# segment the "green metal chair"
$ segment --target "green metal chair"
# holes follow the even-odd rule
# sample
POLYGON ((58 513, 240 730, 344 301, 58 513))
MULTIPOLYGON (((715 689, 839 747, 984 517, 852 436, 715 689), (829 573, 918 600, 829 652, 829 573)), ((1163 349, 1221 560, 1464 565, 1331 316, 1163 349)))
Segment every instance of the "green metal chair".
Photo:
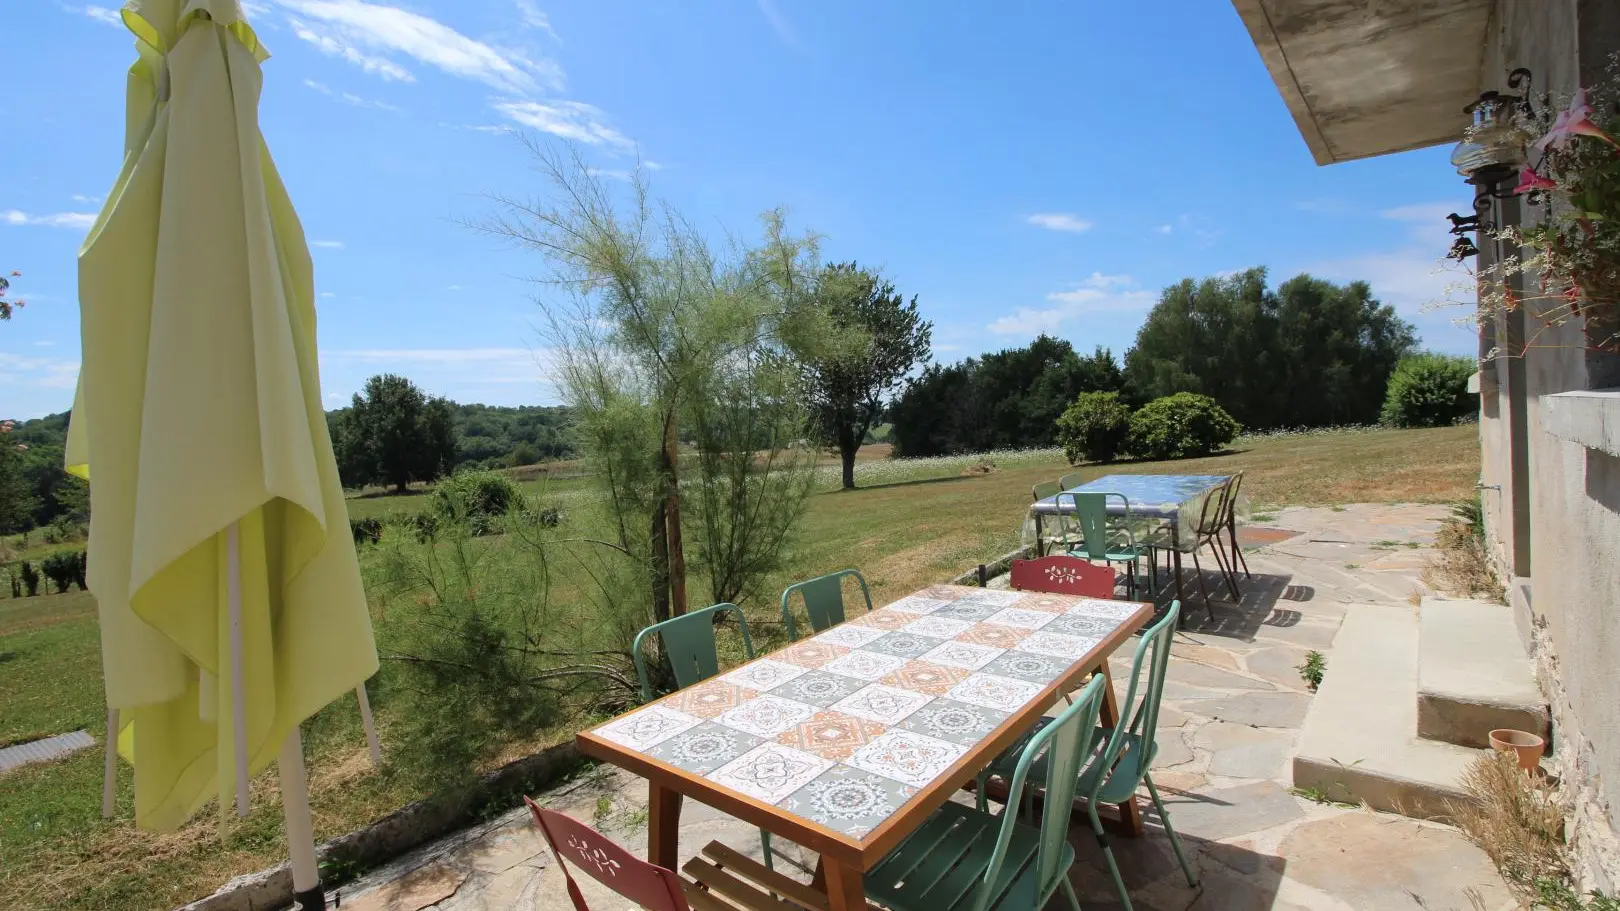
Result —
MULTIPOLYGON (((670 664, 679 690, 719 674, 719 666, 714 626, 718 616, 728 613, 734 614, 741 632, 745 657, 751 661, 755 656, 744 613, 738 606, 728 603, 721 603, 684 614, 646 627, 637 634, 632 645, 632 656, 643 699, 649 702, 655 697, 643 649, 643 641, 652 634, 661 638, 664 653, 670 664)), ((770 834, 761 827, 760 832, 763 856, 767 868, 774 868, 770 834)))
POLYGON ((1075 524, 1080 544, 1069 551, 1070 555, 1091 560, 1102 560, 1108 565, 1123 563, 1127 565, 1127 597, 1134 597, 1139 562, 1144 559, 1148 561, 1151 588, 1156 590, 1156 566, 1150 546, 1137 543, 1132 527, 1129 498, 1117 493, 1079 493, 1065 492, 1056 495, 1060 513, 1065 502, 1072 503, 1072 512, 1067 514, 1067 520, 1075 524), (1123 515, 1118 518, 1117 528, 1110 528, 1107 505, 1110 498, 1120 500, 1124 507, 1123 515))
MULTIPOLYGON (((1066 518, 1059 514, 1052 517, 1056 530, 1055 534, 1044 533, 1037 542, 1038 556, 1047 553, 1046 545, 1055 545, 1065 550, 1080 543, 1078 531, 1072 531, 1066 518)), ((1036 502, 1055 497, 1065 489, 1060 481, 1039 482, 1032 486, 1032 501, 1036 502)))
POLYGON ((1041 908, 1061 885, 1073 911, 1079 911, 1079 902, 1067 875, 1074 861, 1074 851, 1067 838, 1074 797, 1102 702, 1105 679, 1099 674, 1084 688, 1058 718, 1030 737, 1011 775, 1008 802, 998 815, 952 802, 945 803, 864 877, 867 897, 895 911, 1033 911, 1041 908), (1037 827, 1019 821, 1016 806, 1037 765, 1051 771, 1044 811, 1037 827))
POLYGON ((782 617, 790 640, 797 638, 796 623, 791 609, 790 596, 796 592, 802 597, 813 633, 820 632, 846 620, 842 582, 845 577, 854 577, 859 583, 869 613, 872 609, 872 601, 869 588, 862 574, 857 569, 846 569, 787 586, 781 597, 782 617))
MULTIPOLYGON (((1144 631, 1134 653, 1129 687, 1121 709, 1130 720, 1125 726, 1097 729, 1094 737, 1104 745, 1079 774, 1078 790, 1086 796, 1088 816, 1126 911, 1133 907, 1097 811, 1100 804, 1116 804, 1134 800, 1137 789, 1145 782, 1163 827, 1190 886, 1199 885, 1148 771, 1157 752, 1156 728, 1174 632, 1179 619, 1180 601, 1173 601, 1165 616, 1144 631)), ((983 795, 988 778, 993 775, 1008 779, 1017 775, 1013 761, 1020 744, 1016 742, 980 775, 978 793, 983 795)), ((1052 778, 1045 765, 1036 764, 1035 777, 1051 786, 1052 778)), ((1009 805, 1017 797, 1009 792, 1009 805)), ((1044 806, 1053 806, 1050 797, 1044 806)))
POLYGON ((1062 476, 1059 481, 1060 487, 1064 490, 1072 489, 1080 486, 1084 483, 1083 472, 1074 472, 1062 476))

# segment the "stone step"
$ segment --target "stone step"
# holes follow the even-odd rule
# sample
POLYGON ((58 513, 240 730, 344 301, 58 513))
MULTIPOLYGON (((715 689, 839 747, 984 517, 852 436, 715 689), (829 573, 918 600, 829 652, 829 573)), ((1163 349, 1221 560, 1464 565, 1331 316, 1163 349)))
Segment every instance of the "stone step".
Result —
POLYGON ((1472 747, 1487 747, 1490 730, 1507 727, 1548 737, 1548 708, 1535 680, 1534 665, 1522 647, 1510 606, 1488 602, 1424 597, 1421 603, 1417 733, 1420 737, 1472 747))
POLYGON ((1479 750, 1416 737, 1419 642, 1419 624, 1416 610, 1408 605, 1350 605, 1329 657, 1323 683, 1308 710, 1293 762, 1294 787, 1315 792, 1328 798, 1421 818, 1448 816, 1447 801, 1463 797, 1458 781, 1479 750))

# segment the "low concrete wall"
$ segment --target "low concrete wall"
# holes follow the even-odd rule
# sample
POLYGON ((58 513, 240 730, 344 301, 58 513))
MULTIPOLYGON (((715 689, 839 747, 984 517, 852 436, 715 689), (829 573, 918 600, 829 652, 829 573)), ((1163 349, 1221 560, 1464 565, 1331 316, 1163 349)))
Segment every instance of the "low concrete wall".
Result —
MULTIPOLYGON (((1025 546, 1002 555, 992 562, 984 564, 986 580, 991 579, 1009 572, 1013 559, 1028 559, 1033 554, 1033 547, 1025 546)), ((949 584, 956 585, 979 585, 979 571, 977 566, 950 580, 949 584)))
MULTIPOLYGON (((453 798, 421 800, 401 808, 370 825, 327 842, 317 848, 317 862, 339 861, 352 869, 363 870, 378 865, 477 820, 480 811, 494 799, 536 792, 583 762, 573 740, 516 761, 481 776, 473 786, 453 798)), ((264 871, 235 878, 213 894, 183 907, 178 911, 268 911, 285 908, 294 900, 291 867, 284 864, 264 871)))

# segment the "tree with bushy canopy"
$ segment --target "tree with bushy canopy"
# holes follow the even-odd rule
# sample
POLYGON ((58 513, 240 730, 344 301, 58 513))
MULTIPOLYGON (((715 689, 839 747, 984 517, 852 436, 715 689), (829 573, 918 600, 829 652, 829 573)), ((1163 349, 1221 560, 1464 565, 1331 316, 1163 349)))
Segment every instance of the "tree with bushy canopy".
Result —
POLYGON ((947 366, 933 365, 905 390, 889 411, 897 453, 907 456, 924 456, 999 449, 1052 446, 1056 438, 1056 421, 1081 392, 1120 390, 1122 373, 1110 350, 1098 347, 1090 356, 1080 357, 1068 341, 1041 335, 1027 347, 1007 349, 947 366))
POLYGON ((1380 415, 1384 424, 1397 427, 1426 427, 1449 426, 1463 418, 1475 414, 1478 408, 1477 397, 1467 391, 1468 380, 1477 368, 1473 358, 1427 353, 1403 357, 1389 379, 1386 398, 1380 415))
POLYGON ((1388 379, 1400 358, 1416 344, 1413 327, 1398 317, 1393 308, 1378 301, 1364 281, 1340 285, 1301 274, 1273 290, 1267 286, 1267 269, 1257 267, 1232 275, 1180 282, 1167 288, 1138 331, 1134 347, 1125 356, 1127 394, 1138 403, 1184 391, 1209 395, 1245 427, 1262 428, 1370 423, 1378 416, 1388 379))
POLYGON ((1133 455, 1152 460, 1184 458, 1205 455, 1221 450, 1235 439, 1243 428, 1211 397, 1183 392, 1152 401, 1131 415, 1127 448, 1133 455))
POLYGON ((340 474, 345 487, 359 487, 369 484, 386 484, 403 493, 409 483, 431 481, 450 473, 456 462, 456 448, 451 407, 446 399, 429 397, 405 377, 383 373, 367 380, 362 394, 354 395, 348 413, 333 422, 333 443, 340 474))
POLYGON ((932 324, 920 317, 915 295, 908 303, 882 275, 851 262, 828 265, 819 273, 813 299, 821 313, 823 329, 815 338, 800 337, 801 342, 812 342, 793 352, 802 364, 814 425, 823 440, 839 449, 842 466, 842 487, 853 489, 856 452, 881 414, 885 399, 893 393, 916 366, 930 357, 932 324))
POLYGON ((1057 440, 1064 448, 1066 457, 1070 464, 1076 464, 1083 459, 1095 462, 1109 462, 1123 449, 1129 436, 1131 411, 1116 391, 1081 393, 1057 420, 1057 440))

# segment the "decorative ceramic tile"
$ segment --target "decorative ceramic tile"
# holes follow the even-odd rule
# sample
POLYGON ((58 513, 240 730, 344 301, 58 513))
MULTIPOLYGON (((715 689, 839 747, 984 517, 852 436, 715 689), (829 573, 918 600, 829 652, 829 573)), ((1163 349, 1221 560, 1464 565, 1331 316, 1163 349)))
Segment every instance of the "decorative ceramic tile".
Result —
POLYGON ((905 730, 891 730, 858 750, 847 760, 847 764, 915 787, 922 787, 932 782, 967 751, 965 746, 905 730))
POLYGON ((930 701, 934 697, 882 684, 870 684, 855 693, 834 704, 832 708, 838 711, 890 725, 897 723, 930 701))
POLYGON ((986 618, 986 622, 1002 626, 1016 627, 1033 630, 1042 628, 1053 620, 1056 615, 1050 612, 1028 609, 1021 607, 1003 609, 986 618))
POLYGON ((914 594, 921 597, 947 601, 955 601, 970 591, 964 587, 947 585, 932 585, 914 594))
POLYGON ((1003 607, 1011 606, 1019 602, 1023 597, 1023 593, 1009 590, 971 589, 968 594, 962 595, 962 600, 968 600, 1003 607))
POLYGON ((758 695, 757 691, 731 684, 722 679, 712 679, 680 690, 660 703, 664 707, 673 709, 704 719, 710 719, 758 695))
POLYGON ((715 721, 720 724, 764 738, 771 738, 810 718, 816 711, 816 707, 766 693, 718 716, 715 721))
POLYGON ((835 626, 817 635, 808 641, 822 644, 840 646, 848 648, 857 648, 884 634, 882 630, 864 626, 857 626, 845 623, 835 626))
POLYGON ((985 623, 979 623, 969 630, 957 636, 955 641, 971 643, 1005 649, 1013 646, 1031 634, 1031 630, 985 623))
POLYGON ((742 666, 717 678, 731 684, 761 692, 767 691, 806 672, 808 668, 794 664, 769 658, 763 658, 742 666))
POLYGON ((1068 659, 1072 662, 1097 645, 1100 640, 1095 637, 1087 637, 1047 632, 1043 630, 1033 633, 1016 646, 1016 650, 1068 659))
POLYGON ((950 699, 988 708, 1005 709, 1015 709, 1034 698, 1043 689, 1040 685, 1027 681, 984 673, 976 673, 952 688, 947 695, 950 699))
POLYGON ((907 659, 894 655, 862 650, 856 650, 827 663, 820 669, 825 672, 833 673, 868 681, 875 681, 892 672, 904 664, 907 659))
POLYGON ((1047 594, 1027 593, 1025 598, 1019 602, 1018 607, 1022 609, 1057 614, 1067 612, 1075 602, 1073 597, 1047 594))
POLYGON ((1070 612, 1056 617, 1052 622, 1043 628, 1044 632, 1081 636, 1100 639, 1112 634, 1119 627, 1119 622, 1115 620, 1070 612))
POLYGON ((1014 650, 1007 652, 984 666, 981 670, 986 673, 1023 680, 1044 685, 1058 678, 1068 669, 1070 662, 1061 658, 1056 658, 1014 650))
POLYGON ((648 755, 696 774, 707 774, 762 743, 761 739, 751 734, 712 722, 706 722, 674 736, 645 751, 648 755))
POLYGON ((833 761, 776 743, 765 743, 735 759, 706 776, 710 781, 771 804, 777 803, 834 765, 833 761))
POLYGON ((918 618, 903 628, 906 632, 946 639, 951 638, 965 631, 973 626, 973 621, 959 620, 931 615, 918 618))
POLYGON ((986 737, 1011 714, 999 708, 990 708, 959 702, 941 697, 904 719, 897 728, 968 746, 975 744, 986 737))
POLYGON ((883 684, 906 690, 936 696, 942 695, 953 686, 971 674, 967 669, 937 664, 919 660, 913 660, 881 679, 883 684))
POLYGON ((1081 599, 1072 603, 1068 612, 1122 621, 1128 619, 1140 608, 1141 604, 1134 602, 1096 599, 1081 599))
POLYGON ((864 651, 878 652, 908 658, 914 658, 947 641, 943 638, 920 635, 902 630, 890 633, 872 641, 863 647, 864 651))
POLYGON ((930 616, 970 621, 981 621, 1000 610, 998 606, 970 600, 960 600, 941 608, 930 616))
POLYGON ((865 685, 863 681, 818 670, 813 670, 781 685, 774 690, 772 694, 820 708, 828 707, 859 690, 865 685))
POLYGON ((806 668, 818 668, 850 651, 849 647, 811 640, 796 644, 773 654, 774 658, 806 668))
POLYGON ((863 836, 909 801, 917 792, 916 788, 887 778, 847 766, 836 766, 809 783, 782 802, 779 806, 831 829, 856 837, 863 836))
POLYGON ((778 735, 775 742, 834 760, 844 760, 855 751, 889 729, 886 725, 867 719, 829 710, 819 712, 793 728, 778 735))
POLYGON ((946 600, 910 595, 889 604, 884 608, 888 610, 911 614, 929 614, 952 602, 946 600))
POLYGON ((887 631, 899 629, 905 626, 915 619, 917 615, 903 612, 897 612, 886 610, 877 610, 850 621, 845 625, 857 625, 887 631))
POLYGON ((704 719, 658 705, 651 705, 621 717, 596 729, 596 734, 605 739, 634 750, 644 750, 701 723, 704 719))
POLYGON ((1003 653, 1004 649, 996 647, 964 642, 951 641, 943 644, 922 656, 922 660, 933 663, 973 670, 980 668, 1003 653))

